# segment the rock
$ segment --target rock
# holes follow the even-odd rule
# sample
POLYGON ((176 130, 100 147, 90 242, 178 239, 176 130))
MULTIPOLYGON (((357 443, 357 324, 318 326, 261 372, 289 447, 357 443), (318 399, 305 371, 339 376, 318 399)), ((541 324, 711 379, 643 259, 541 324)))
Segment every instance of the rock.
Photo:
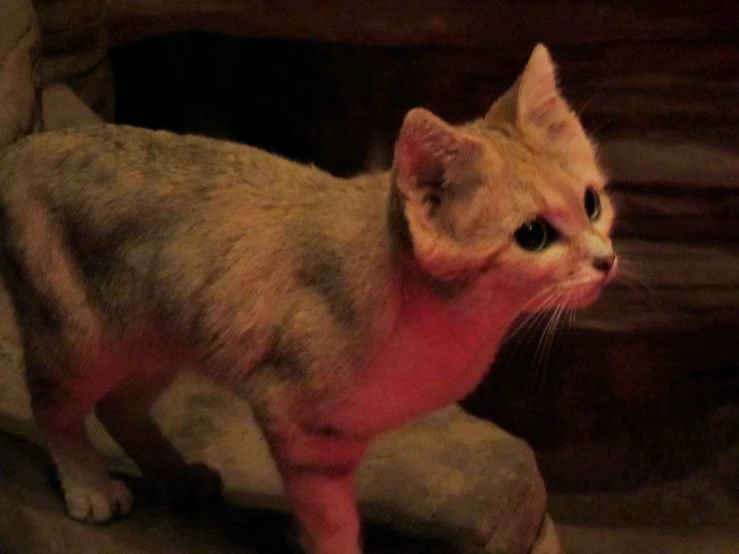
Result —
POLYGON ((42 124, 39 98, 37 94, 40 84, 39 78, 38 55, 40 44, 40 34, 37 20, 31 4, 28 0, 4 0, 0 5, 0 150, 22 136, 40 128, 42 124))
POLYGON ((105 29, 105 18, 106 8, 103 0, 34 0, 43 36, 43 60, 41 68, 42 85, 46 87, 56 84, 67 84, 82 101, 105 120, 113 121, 115 108, 113 76, 108 55, 108 41, 105 29))
POLYGON ((74 93, 67 85, 59 84, 47 86, 42 92, 42 101, 45 126, 47 130, 54 130, 81 124, 101 122, 101 118, 78 97, 74 93))
MULTIPOLYGON (((214 552, 221 554, 243 554, 257 551, 245 544, 235 544, 228 536, 234 532, 225 522, 220 526, 211 520, 203 521, 179 519, 166 509, 148 500, 144 494, 137 494, 137 507, 127 519, 106 525, 86 525, 72 521, 64 512, 62 499, 50 486, 50 462, 44 450, 0 431, 0 551, 4 554, 28 554, 33 553, 56 554, 142 554, 157 553, 204 554, 214 552)), ((271 532, 284 532, 285 522, 273 522, 257 514, 243 517, 242 525, 257 523, 262 527, 269 524, 271 532)))

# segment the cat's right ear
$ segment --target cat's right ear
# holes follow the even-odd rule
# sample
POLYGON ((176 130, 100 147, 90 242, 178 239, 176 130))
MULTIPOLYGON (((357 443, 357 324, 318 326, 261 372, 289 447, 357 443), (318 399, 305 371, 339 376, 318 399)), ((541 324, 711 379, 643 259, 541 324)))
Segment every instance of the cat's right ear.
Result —
POLYGON ((395 146, 394 163, 396 178, 401 193, 407 198, 427 198, 441 192, 446 187, 452 186, 458 180, 460 172, 470 167, 481 154, 483 146, 478 141, 465 135, 429 111, 422 108, 414 108, 406 115, 395 146))
POLYGON ((482 143, 448 124, 427 110, 416 107, 406 115, 395 147, 394 164, 394 179, 397 192, 402 200, 402 208, 410 232, 414 254, 426 271, 441 279, 450 279, 472 271, 479 261, 471 258, 469 250, 457 242, 455 228, 458 224, 453 214, 453 204, 456 198, 463 197, 477 185, 474 175, 485 148, 482 143))

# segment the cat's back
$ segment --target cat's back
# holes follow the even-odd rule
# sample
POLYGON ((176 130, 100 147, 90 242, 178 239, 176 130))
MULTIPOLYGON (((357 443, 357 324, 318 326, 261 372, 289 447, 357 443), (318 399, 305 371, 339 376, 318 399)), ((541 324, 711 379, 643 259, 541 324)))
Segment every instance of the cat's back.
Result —
POLYGON ((305 247, 292 237, 316 219, 311 215, 323 204, 320 194, 310 195, 311 188, 329 194, 338 180, 321 171, 248 146, 202 137, 111 125, 96 125, 29 136, 0 153, 0 258, 9 261, 0 268, 20 298, 29 285, 50 297, 32 305, 52 305, 55 313, 66 314, 95 328, 96 322, 121 332, 136 328, 140 320, 154 321, 153 325, 189 333, 188 339, 207 342, 216 325, 244 316, 252 329, 269 328, 271 321, 251 322, 253 314, 279 313, 279 293, 293 291, 305 247), (97 315, 77 316, 81 308, 97 315), (261 304, 273 306, 269 313, 261 304))
POLYGON ((193 135, 185 135, 118 125, 95 124, 29 136, 0 153, 0 197, 7 210, 32 198, 45 201, 56 208, 105 210, 105 205, 131 203, 141 206, 150 205, 186 204, 193 205, 215 199, 228 203, 248 199, 250 204, 290 202, 300 187, 308 187, 319 181, 315 177, 317 170, 249 146, 193 135))

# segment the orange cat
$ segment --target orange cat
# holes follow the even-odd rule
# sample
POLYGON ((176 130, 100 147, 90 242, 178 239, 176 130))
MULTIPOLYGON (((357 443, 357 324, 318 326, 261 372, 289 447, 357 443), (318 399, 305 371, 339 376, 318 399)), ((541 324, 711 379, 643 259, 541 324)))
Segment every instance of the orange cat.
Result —
POLYGON ((588 306, 617 272, 609 234, 613 213, 591 143, 556 88, 554 67, 546 49, 537 45, 519 81, 481 119, 455 128, 422 108, 408 112, 397 140, 393 171, 343 180, 247 146, 192 136, 105 125, 34 135, 6 149, 0 159, 0 207, 3 273, 12 296, 25 345, 25 361, 35 415, 49 442, 72 518, 100 522, 130 510, 133 498, 123 484, 111 478, 87 440, 83 420, 91 409, 148 477, 180 480, 202 468, 189 468, 154 426, 147 409, 179 369, 196 369, 249 400, 270 444, 300 527, 303 548, 315 554, 357 554, 361 549, 353 483, 360 459, 373 437, 416 416, 461 399, 482 379, 511 323, 525 312, 563 306, 588 306))

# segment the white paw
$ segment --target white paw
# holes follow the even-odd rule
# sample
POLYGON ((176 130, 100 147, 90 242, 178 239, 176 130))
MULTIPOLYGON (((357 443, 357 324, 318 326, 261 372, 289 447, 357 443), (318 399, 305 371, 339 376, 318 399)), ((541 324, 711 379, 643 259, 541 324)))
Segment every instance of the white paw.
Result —
POLYGON ((85 522, 101 523, 109 521, 112 517, 126 515, 131 509, 133 505, 133 495, 122 481, 109 478, 101 487, 94 487, 89 485, 65 484, 64 489, 64 494, 68 512, 73 519, 85 522))

